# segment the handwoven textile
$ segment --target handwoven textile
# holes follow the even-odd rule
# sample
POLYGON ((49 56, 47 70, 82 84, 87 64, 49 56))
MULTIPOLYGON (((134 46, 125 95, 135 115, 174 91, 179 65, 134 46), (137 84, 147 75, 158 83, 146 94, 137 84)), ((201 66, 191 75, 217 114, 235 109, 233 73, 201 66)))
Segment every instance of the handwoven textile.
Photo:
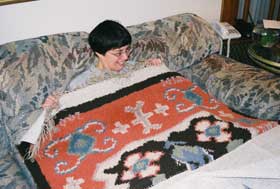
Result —
MULTIPOLYGON (((249 118, 234 113, 223 104, 210 97, 197 86, 190 81, 182 77, 176 72, 164 72, 154 75, 144 74, 152 68, 146 68, 133 73, 125 78, 114 79, 109 86, 110 80, 106 82, 107 86, 97 85, 96 89, 92 86, 90 93, 104 91, 104 95, 85 101, 84 96, 77 92, 73 97, 74 106, 70 106, 71 100, 65 109, 60 110, 54 118, 56 125, 51 137, 46 139, 41 145, 39 153, 33 162, 26 161, 38 184, 38 188, 62 188, 66 189, 109 188, 131 188, 135 189, 148 188, 181 172, 193 170, 213 161, 236 148, 258 134, 276 126, 276 122, 263 121, 249 118), (141 74, 141 81, 134 82, 133 76, 141 74), (126 86, 117 90, 112 87, 117 85, 126 86), (77 104, 77 99, 83 103, 77 104)), ((161 69, 160 65, 151 69, 161 69)))

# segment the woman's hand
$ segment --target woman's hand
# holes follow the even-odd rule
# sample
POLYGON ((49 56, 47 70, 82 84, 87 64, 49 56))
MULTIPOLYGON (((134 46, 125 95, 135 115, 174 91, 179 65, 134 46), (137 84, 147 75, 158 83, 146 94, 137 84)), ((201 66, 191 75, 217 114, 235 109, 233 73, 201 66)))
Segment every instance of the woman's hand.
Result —
POLYGON ((43 104, 42 105, 43 109, 58 109, 59 107, 59 99, 61 96, 61 94, 57 93, 55 93, 47 97, 43 104))
POLYGON ((161 59, 157 58, 153 58, 149 59, 145 61, 146 65, 151 66, 151 65, 154 66, 158 66, 162 64, 162 63, 161 59))

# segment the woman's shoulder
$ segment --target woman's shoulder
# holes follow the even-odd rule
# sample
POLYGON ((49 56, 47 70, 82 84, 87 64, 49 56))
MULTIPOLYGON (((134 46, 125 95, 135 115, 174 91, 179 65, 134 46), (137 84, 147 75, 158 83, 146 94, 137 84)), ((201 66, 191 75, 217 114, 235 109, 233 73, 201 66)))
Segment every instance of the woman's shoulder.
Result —
POLYGON ((125 77, 130 73, 134 71, 145 67, 145 65, 141 63, 134 61, 127 61, 123 69, 119 72, 107 70, 101 70, 99 69, 95 66, 93 66, 81 73, 72 79, 68 87, 68 91, 72 91, 81 88, 94 84, 98 82, 112 78, 119 77, 125 77))

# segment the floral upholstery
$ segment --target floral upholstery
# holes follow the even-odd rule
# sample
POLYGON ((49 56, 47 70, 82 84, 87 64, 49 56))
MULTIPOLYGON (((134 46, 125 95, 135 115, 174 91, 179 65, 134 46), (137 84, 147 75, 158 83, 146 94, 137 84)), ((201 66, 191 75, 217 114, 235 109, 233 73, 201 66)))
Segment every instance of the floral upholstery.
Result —
POLYGON ((26 118, 27 115, 35 110, 39 109, 42 103, 49 93, 53 92, 55 90, 63 90, 72 77, 88 67, 88 66, 92 61, 93 56, 87 43, 87 33, 79 32, 78 33, 58 34, 14 42, 3 45, 0 49, 1 64, 0 65, 0 98, 0 104, 7 124, 12 135, 13 141, 17 141, 21 135, 22 131, 27 127, 30 120, 26 118))
POLYGON ((195 65, 189 69, 182 71, 184 75, 203 88, 218 99, 225 103, 232 109, 248 116, 269 120, 280 120, 280 78, 279 76, 259 68, 253 67, 252 66, 240 63, 232 59, 217 55, 212 55, 204 60, 202 63, 195 65))
POLYGON ((159 58, 164 62, 168 62, 167 56, 168 54, 168 47, 166 43, 162 38, 158 37, 143 37, 141 38, 136 40, 136 38, 132 43, 132 51, 129 58, 130 58, 131 61, 136 62, 142 62, 149 58, 159 58))
POLYGON ((24 167, 18 163, 23 161, 21 157, 17 157, 20 159, 16 159, 15 156, 20 156, 15 153, 11 154, 10 152, 9 154, 7 154, 3 157, 1 157, 0 162, 0 188, 6 189, 27 189, 36 188, 31 175, 30 174, 27 168, 24 167))
POLYGON ((166 64, 172 70, 179 70, 190 66, 191 65, 199 62, 212 53, 219 51, 220 46, 220 42, 218 37, 215 33, 210 24, 200 17, 189 13, 182 14, 176 15, 153 21, 127 27, 129 30, 133 37, 134 44, 132 46, 140 47, 139 43, 146 43, 150 45, 142 45, 142 51, 137 53, 133 54, 133 58, 140 60, 144 58, 155 56, 163 57, 167 59, 166 64))
POLYGON ((64 90, 70 79, 89 67, 94 61, 94 57, 87 43, 87 38, 88 34, 83 32, 72 33, 58 34, 29 39, 8 43, 0 46, 0 103, 1 127, 0 132, 1 138, 0 153, 1 157, 0 164, 0 188, 4 187, 17 188, 34 188, 31 181, 22 176, 27 175, 21 159, 15 157, 19 156, 14 144, 19 144, 19 140, 40 112, 42 103, 48 95, 54 91, 64 90), (16 186, 17 183, 20 187, 16 186))
POLYGON ((221 71, 217 72, 209 77, 209 79, 206 84, 209 92, 210 93, 233 109, 242 113, 246 115, 262 119, 275 120, 280 120, 280 81, 279 76, 273 74, 264 70, 247 65, 239 63, 234 63, 229 65, 228 69, 221 71))

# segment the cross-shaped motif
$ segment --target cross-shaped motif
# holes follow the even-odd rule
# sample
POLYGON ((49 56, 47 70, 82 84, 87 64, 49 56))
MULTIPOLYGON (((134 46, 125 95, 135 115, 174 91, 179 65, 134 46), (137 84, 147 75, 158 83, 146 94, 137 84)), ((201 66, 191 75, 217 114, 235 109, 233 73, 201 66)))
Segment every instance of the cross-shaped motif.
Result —
POLYGON ((158 103, 155 103, 156 108, 154 110, 155 113, 159 114, 163 114, 164 116, 168 116, 167 110, 169 110, 169 107, 166 105, 162 105, 158 103))
POLYGON ((119 133, 123 134, 127 133, 127 130, 130 126, 127 124, 123 124, 118 121, 114 123, 115 127, 112 131, 112 132, 116 134, 119 133))
POLYGON ((143 128, 144 126, 143 134, 147 134, 151 132, 149 131, 152 129, 160 129, 162 125, 163 124, 152 124, 149 119, 149 118, 153 116, 154 114, 153 112, 143 113, 142 109, 144 104, 144 102, 142 101, 137 101, 136 104, 136 106, 134 107, 129 106, 125 107, 125 112, 130 112, 134 114, 136 118, 137 119, 132 120, 132 123, 133 125, 142 124, 143 128))

